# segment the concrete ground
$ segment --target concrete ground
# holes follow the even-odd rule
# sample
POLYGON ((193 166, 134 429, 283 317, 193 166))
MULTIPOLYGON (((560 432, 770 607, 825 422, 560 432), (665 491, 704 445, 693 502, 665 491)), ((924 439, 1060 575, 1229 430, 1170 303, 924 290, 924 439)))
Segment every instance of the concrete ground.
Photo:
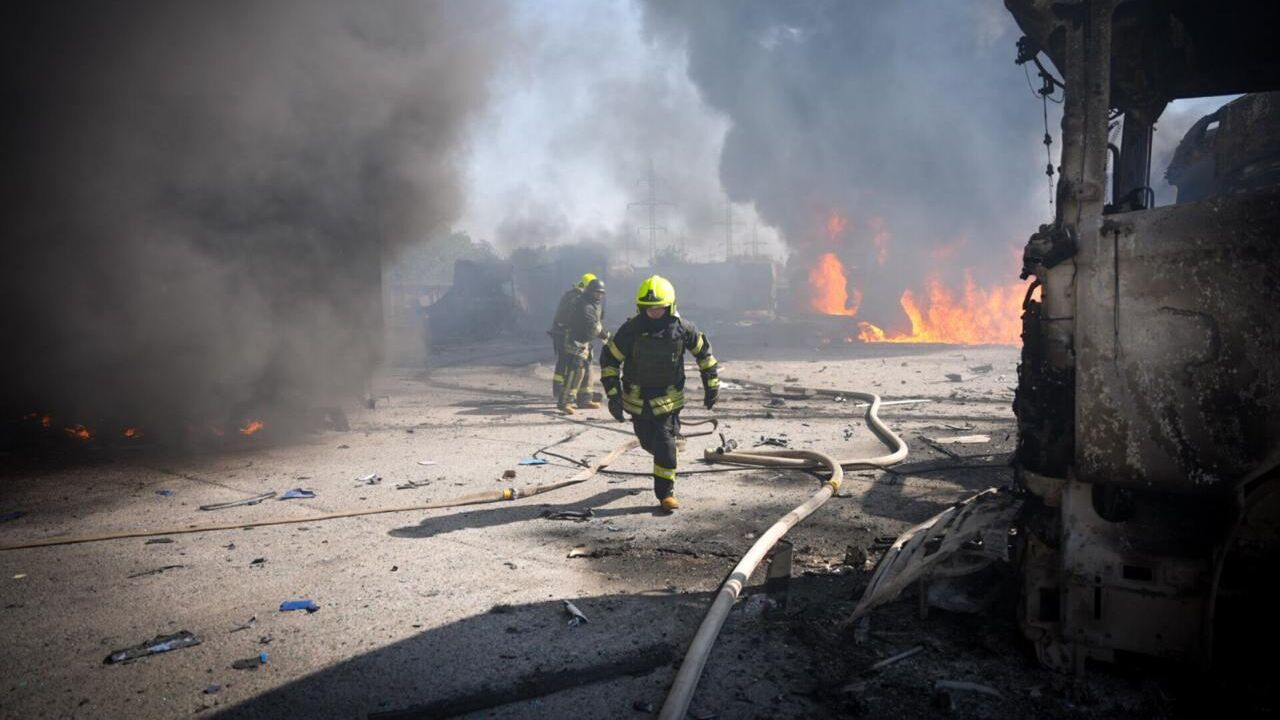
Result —
MULTIPOLYGON (((441 702, 450 713, 501 699, 520 698, 467 717, 640 717, 662 700, 712 592, 759 532, 815 491, 818 481, 805 473, 756 470, 681 476, 677 489, 684 507, 670 517, 655 512, 647 456, 636 449, 611 468, 636 473, 601 475, 581 485, 514 502, 216 532, 164 535, 166 544, 141 538, 0 552, 0 595, 6 638, 0 649, 0 716, 18 718, 169 718, 200 714, 231 718, 350 718, 441 702), (203 644, 123 664, 103 664, 109 652, 180 630, 198 634, 203 644), (594 516, 582 522, 545 518, 549 511, 590 508, 594 516), (316 613, 278 611, 281 601, 306 598, 321 606, 316 613), (590 620, 570 628, 562 600, 571 600, 590 620), (266 652, 266 663, 247 671, 230 665, 266 652), (629 660, 657 657, 649 666, 618 675, 629 660), (560 681, 596 681, 543 695, 560 681)), ((1017 355, 1015 348, 821 344, 768 347, 730 328, 716 344, 726 388, 715 411, 722 433, 748 448, 768 438, 849 458, 881 453, 858 408, 828 399, 778 398, 747 382, 865 390, 926 402, 887 406, 880 414, 912 447, 906 467, 894 473, 851 472, 841 494, 789 534, 797 555, 787 605, 776 609, 754 585, 727 622, 694 701, 692 717, 831 717, 859 713, 928 716, 936 711, 928 692, 934 679, 947 678, 991 684, 1006 699, 964 698, 978 717, 1128 713, 1160 708, 1159 693, 1135 681, 1114 678, 1094 703, 1070 696, 1020 647, 1010 612, 984 618, 935 612, 922 622, 908 600, 879 612, 870 643, 855 647, 833 624, 851 609, 873 563, 877 538, 892 536, 980 489, 1010 482, 1005 462, 1014 442, 1010 407, 1017 355), (872 662, 920 643, 926 651, 871 677, 864 672, 872 662), (932 446, 924 440, 985 433, 989 442, 932 446)), ((477 492, 564 480, 578 469, 564 460, 523 467, 519 459, 577 432, 553 452, 580 459, 598 458, 630 437, 603 409, 567 419, 552 412, 549 359, 541 345, 508 342, 438 353, 433 371, 390 370, 378 378, 379 407, 350 414, 350 432, 324 432, 282 442, 266 431, 217 453, 174 455, 154 450, 80 455, 72 459, 5 457, 0 511, 24 510, 25 516, 0 524, 0 546, 49 537, 241 522, 426 503, 477 492), (205 512, 197 506, 298 487, 313 489, 317 497, 205 512), (357 480, 372 472, 383 479, 373 486, 357 480)), ((690 438, 681 471, 708 469, 698 459, 719 437, 690 438)), ((685 420, 709 416, 694 404, 685 420)))

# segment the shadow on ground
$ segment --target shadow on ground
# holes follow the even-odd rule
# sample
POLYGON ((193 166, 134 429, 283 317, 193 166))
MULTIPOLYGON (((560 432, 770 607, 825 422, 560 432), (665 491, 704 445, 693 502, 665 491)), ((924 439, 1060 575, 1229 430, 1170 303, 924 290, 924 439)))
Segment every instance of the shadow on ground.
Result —
POLYGON ((653 515, 658 512, 652 507, 627 507, 609 508, 603 507, 613 502, 637 492, 633 490, 613 488, 575 502, 558 504, 545 503, 522 505, 503 504, 493 508, 467 511, 445 516, 426 518, 416 525, 393 529, 388 533, 391 537, 422 539, 464 530, 485 528, 531 521, 550 523, 573 523, 573 520, 549 520, 543 516, 558 512, 591 510, 593 520, 630 515, 653 515))

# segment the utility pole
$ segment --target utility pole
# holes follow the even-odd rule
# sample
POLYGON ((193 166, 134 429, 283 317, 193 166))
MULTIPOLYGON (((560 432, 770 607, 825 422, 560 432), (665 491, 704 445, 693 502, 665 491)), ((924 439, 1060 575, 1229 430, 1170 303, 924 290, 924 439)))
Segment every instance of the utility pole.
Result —
POLYGON ((656 235, 657 231, 668 232, 666 228, 656 224, 656 207, 663 205, 674 205, 668 201, 658 200, 656 194, 657 180, 655 176, 652 158, 649 158, 647 178, 636 181, 647 186, 647 200, 628 203, 628 209, 638 206, 647 208, 648 212, 649 258, 651 266, 656 258, 656 235))
POLYGON ((725 199, 725 220, 714 224, 719 225, 724 225, 725 229, 725 258, 726 262, 732 259, 733 255, 733 227, 739 223, 733 219, 732 210, 732 200, 725 199))
POLYGON ((758 224, 758 219, 753 221, 751 248, 751 253, 752 257, 759 257, 758 224))

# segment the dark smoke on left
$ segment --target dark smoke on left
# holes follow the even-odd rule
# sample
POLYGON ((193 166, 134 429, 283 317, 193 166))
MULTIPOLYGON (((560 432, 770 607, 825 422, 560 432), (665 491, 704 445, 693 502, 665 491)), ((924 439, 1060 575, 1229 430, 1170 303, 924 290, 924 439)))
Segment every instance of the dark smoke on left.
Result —
POLYGON ((455 156, 466 122, 485 100, 486 81, 506 25, 500 7, 483 3, 286 1, 174 2, 8 2, 0 12, 0 78, 6 110, 0 123, 3 272, 0 276, 0 423, 29 413, 52 414, 54 424, 144 425, 154 429, 202 423, 235 423, 245 407, 335 404, 357 396, 381 356, 381 260, 453 220, 461 203, 455 156))

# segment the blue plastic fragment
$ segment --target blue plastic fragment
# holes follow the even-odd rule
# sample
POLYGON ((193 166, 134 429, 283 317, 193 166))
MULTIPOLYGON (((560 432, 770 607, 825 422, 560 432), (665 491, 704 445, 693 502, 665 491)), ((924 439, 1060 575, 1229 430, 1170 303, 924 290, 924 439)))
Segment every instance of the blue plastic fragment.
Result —
POLYGON ((300 610, 305 610, 309 613, 317 612, 320 608, 312 599, 302 599, 300 600, 291 600, 283 602, 280 607, 281 612, 300 610))
POLYGON ((174 495, 174 491, 167 489, 163 489, 161 490, 157 490, 155 494, 166 497, 174 495))
POLYGON ((316 497, 316 493, 310 490, 299 488, 296 488, 289 490, 279 497, 280 500, 293 499, 303 499, 316 497))
POLYGON ((5 522, 19 518, 25 515, 26 513, 22 511, 12 511, 8 512, 0 513, 0 522, 5 522))
POLYGON ((519 460, 518 465, 538 465, 547 464, 547 460, 542 458, 530 457, 526 457, 519 460))

